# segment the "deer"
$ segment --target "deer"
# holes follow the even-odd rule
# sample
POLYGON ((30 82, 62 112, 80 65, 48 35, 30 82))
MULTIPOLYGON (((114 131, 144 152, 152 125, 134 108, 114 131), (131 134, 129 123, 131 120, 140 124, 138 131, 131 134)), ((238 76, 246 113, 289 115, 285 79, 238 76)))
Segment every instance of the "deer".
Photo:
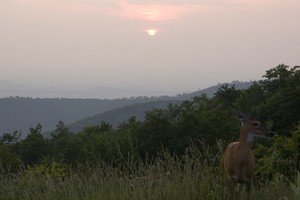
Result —
POLYGON ((233 142, 228 145, 225 149, 221 162, 223 169, 224 174, 225 182, 228 188, 230 197, 233 198, 237 195, 240 195, 242 189, 242 185, 246 187, 246 198, 250 199, 251 182, 254 174, 255 166, 255 161, 253 153, 251 149, 254 137, 274 137, 274 132, 264 126, 260 122, 253 118, 249 117, 245 114, 241 112, 236 112, 234 115, 237 120, 241 122, 240 135, 239 141, 233 142), (238 193, 235 191, 238 190, 238 193))

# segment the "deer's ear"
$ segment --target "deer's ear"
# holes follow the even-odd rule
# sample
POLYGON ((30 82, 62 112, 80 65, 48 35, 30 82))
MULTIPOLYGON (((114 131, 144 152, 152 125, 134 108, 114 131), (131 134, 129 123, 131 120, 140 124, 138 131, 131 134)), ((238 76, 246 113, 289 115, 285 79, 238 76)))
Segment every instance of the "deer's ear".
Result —
POLYGON ((234 116, 237 120, 242 122, 243 121, 248 118, 248 116, 242 112, 237 112, 233 114, 235 115, 234 116))

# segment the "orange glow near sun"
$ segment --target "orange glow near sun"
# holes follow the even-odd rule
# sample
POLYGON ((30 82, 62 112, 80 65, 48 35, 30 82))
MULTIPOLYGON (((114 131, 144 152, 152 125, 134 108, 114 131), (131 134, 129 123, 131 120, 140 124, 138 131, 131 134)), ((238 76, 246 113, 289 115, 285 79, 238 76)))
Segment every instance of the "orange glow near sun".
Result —
POLYGON ((186 6, 174 5, 158 3, 146 4, 129 3, 127 0, 120 0, 119 4, 122 10, 123 15, 127 17, 145 21, 163 21, 172 20, 180 18, 180 16, 187 12, 190 8, 186 6))

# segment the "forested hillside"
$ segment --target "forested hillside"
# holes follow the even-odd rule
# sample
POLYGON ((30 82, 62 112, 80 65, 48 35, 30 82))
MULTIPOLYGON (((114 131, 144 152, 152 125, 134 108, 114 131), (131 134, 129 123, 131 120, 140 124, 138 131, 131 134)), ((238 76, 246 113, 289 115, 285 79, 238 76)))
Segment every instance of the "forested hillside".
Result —
POLYGON ((132 104, 153 101, 160 99, 164 99, 164 97, 142 97, 118 99, 111 99, 113 100, 105 99, 66 99, 52 98, 46 99, 23 97, 9 97, 7 98, 0 98, 0 135, 6 132, 21 131, 25 134, 28 132, 29 128, 34 127, 39 123, 43 126, 43 130, 53 130, 58 121, 63 121, 67 124, 74 122, 83 118, 91 116, 117 108, 118 108, 132 104))
POLYGON ((212 98, 217 91, 218 91, 219 87, 233 87, 236 89, 246 89, 250 87, 253 82, 243 82, 236 81, 226 84, 221 84, 191 93, 178 95, 174 97, 168 97, 166 96, 162 98, 165 100, 156 100, 144 103, 133 104, 101 113, 97 115, 82 119, 71 124, 67 126, 71 131, 76 133, 82 130, 84 127, 99 124, 103 121, 108 123, 112 125, 113 127, 117 127, 121 122, 127 121, 130 117, 134 116, 138 120, 143 120, 145 116, 146 111, 149 111, 155 108, 167 108, 168 105, 171 104, 175 105, 180 104, 185 100, 189 100, 194 97, 204 95, 209 98, 212 98))
MULTIPOLYGON (((43 138, 42 127, 38 125, 30 130, 30 134, 23 140, 18 141, 18 133, 6 134, 0 138, 1 174, 19 173, 21 165, 25 168, 25 172, 33 175, 37 172, 51 178, 54 183, 67 184, 73 174, 88 173, 85 169, 96 165, 100 171, 91 170, 90 179, 95 181, 102 187, 93 176, 100 173, 103 181, 118 185, 124 181, 129 184, 133 184, 141 178, 160 174, 158 178, 146 180, 153 180, 155 184, 151 186, 150 191, 160 188, 166 188, 155 185, 170 183, 165 181, 174 181, 171 177, 180 177, 176 183, 194 184, 195 190, 187 192, 187 194, 204 194, 196 188, 201 188, 203 184, 201 180, 188 179, 191 181, 184 182, 190 173, 202 179, 209 176, 209 190, 205 190, 206 199, 224 199, 222 184, 218 181, 220 177, 219 160, 225 145, 239 137, 239 124, 231 114, 236 111, 242 111, 258 119, 276 132, 276 136, 271 140, 254 140, 254 152, 257 162, 255 191, 256 199, 281 199, 285 197, 293 198, 293 191, 290 187, 289 182, 295 183, 295 177, 300 168, 300 66, 291 67, 284 65, 280 65, 267 71, 263 76, 263 80, 255 83, 245 90, 239 90, 234 87, 225 84, 220 86, 213 98, 209 98, 205 95, 198 96, 178 104, 169 105, 166 109, 154 109, 146 113, 143 121, 133 117, 114 128, 111 124, 104 122, 84 128, 77 134, 69 130, 63 122, 58 123, 50 138, 43 138), (69 169, 77 169, 81 166, 83 171, 70 172, 69 169), (108 170, 117 169, 112 175, 102 170, 108 170), (146 169, 159 169, 148 174, 146 169), (176 173, 187 173, 181 177, 176 173), (217 198, 209 197, 216 194, 217 198), (109 182, 115 178, 116 182, 109 182), (258 189, 264 187, 263 192, 258 189), (172 166, 177 166, 176 170, 172 166)), ((12 187, 21 187, 21 182, 19 182, 12 187)), ((84 191, 88 194, 89 189, 84 187, 84 191)), ((22 180, 22 174, 18 180, 22 180)))
MULTIPOLYGON (((184 100, 189 99, 199 94, 206 93, 210 96, 217 91, 218 86, 212 86, 212 87, 189 94, 182 94, 175 96, 146 97, 142 96, 129 98, 111 99, 77 99, 55 98, 40 98, 18 97, 14 97, 0 98, 0 135, 7 132, 20 131, 25 135, 26 135, 31 127, 35 127, 38 123, 42 125, 44 131, 54 130, 58 121, 62 121, 68 125, 84 118, 91 117, 107 111, 111 111, 107 115, 114 113, 118 115, 119 108, 137 103, 136 111, 133 106, 126 114, 123 111, 123 115, 130 116, 133 114, 140 116, 144 115, 144 111, 152 109, 149 104, 145 104, 145 109, 141 109, 142 105, 138 105, 138 104, 150 102, 156 102, 154 107, 161 107, 157 101, 167 101, 171 102, 177 100, 184 100), (112 111, 114 109, 118 109, 116 111, 112 111)), ((128 119, 126 117, 115 119, 119 116, 112 117, 110 118, 104 117, 103 120, 106 120, 116 126, 118 123, 128 119)), ((230 84, 235 84, 237 88, 247 88, 251 83, 235 82, 230 84)), ((126 110, 125 107, 122 111, 126 110)))
POLYGON ((117 127, 120 123, 125 122, 132 117, 134 117, 138 120, 143 120, 146 112, 151 110, 154 109, 162 109, 166 108, 170 104, 179 104, 183 101, 177 100, 178 101, 172 100, 155 100, 157 101, 153 101, 145 103, 139 103, 133 104, 119 108, 107 111, 94 116, 82 119, 71 124, 67 126, 71 132, 77 133, 81 131, 84 127, 93 126, 99 125, 102 121, 103 122, 109 123, 113 127, 117 127))

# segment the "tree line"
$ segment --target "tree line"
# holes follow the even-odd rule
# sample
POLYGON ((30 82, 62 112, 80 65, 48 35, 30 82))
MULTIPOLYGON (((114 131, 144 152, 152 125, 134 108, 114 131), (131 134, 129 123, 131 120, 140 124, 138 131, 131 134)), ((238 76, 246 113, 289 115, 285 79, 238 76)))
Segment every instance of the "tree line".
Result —
POLYGON ((204 94, 185 101, 178 105, 170 105, 165 109, 154 109, 146 113, 144 120, 137 120, 133 115, 128 121, 121 123, 114 129, 111 124, 104 122, 94 126, 85 127, 78 134, 72 133, 62 121, 58 123, 50 138, 45 138, 42 133, 42 125, 30 128, 29 134, 25 139, 19 140, 20 135, 17 131, 12 133, 5 133, 0 139, 0 174, 16 173, 25 168, 36 166, 50 166, 55 163, 63 168, 74 167, 96 163, 100 160, 116 166, 122 165, 126 160, 130 159, 134 162, 143 161, 151 162, 163 151, 168 151, 171 155, 186 156, 186 150, 192 145, 201 150, 202 146, 210 147, 211 151, 217 151, 224 146, 239 137, 239 124, 231 114, 236 111, 242 111, 260 120, 276 132, 276 136, 271 140, 256 140, 254 147, 254 152, 257 159, 258 168, 257 173, 261 176, 268 178, 273 176, 274 171, 290 177, 300 168, 300 88, 300 66, 292 67, 282 64, 266 71, 262 80, 256 82, 247 89, 237 90, 234 85, 222 84, 213 97, 209 98, 204 94))

